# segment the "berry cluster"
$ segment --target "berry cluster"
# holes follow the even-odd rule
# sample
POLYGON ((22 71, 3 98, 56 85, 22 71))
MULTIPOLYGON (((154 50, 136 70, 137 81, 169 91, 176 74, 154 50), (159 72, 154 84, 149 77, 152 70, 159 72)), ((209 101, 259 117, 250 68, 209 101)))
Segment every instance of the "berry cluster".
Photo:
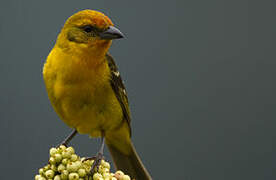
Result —
POLYGON ((75 154, 75 151, 73 147, 66 147, 62 145, 57 148, 50 148, 50 154, 49 163, 44 167, 39 169, 39 175, 35 175, 35 180, 132 180, 129 176, 124 174, 121 170, 114 173, 110 173, 110 165, 107 161, 102 160, 97 172, 92 175, 90 174, 91 167, 94 161, 89 159, 81 158, 75 154))

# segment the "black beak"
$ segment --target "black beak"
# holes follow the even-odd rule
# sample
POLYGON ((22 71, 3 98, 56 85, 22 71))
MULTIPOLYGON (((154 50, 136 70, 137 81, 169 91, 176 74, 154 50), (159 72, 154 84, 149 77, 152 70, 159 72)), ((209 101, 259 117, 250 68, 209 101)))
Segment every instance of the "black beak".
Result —
POLYGON ((110 25, 108 29, 104 31, 99 33, 100 38, 103 39, 111 40, 114 39, 119 39, 124 37, 124 36, 120 30, 112 26, 111 27, 110 25))

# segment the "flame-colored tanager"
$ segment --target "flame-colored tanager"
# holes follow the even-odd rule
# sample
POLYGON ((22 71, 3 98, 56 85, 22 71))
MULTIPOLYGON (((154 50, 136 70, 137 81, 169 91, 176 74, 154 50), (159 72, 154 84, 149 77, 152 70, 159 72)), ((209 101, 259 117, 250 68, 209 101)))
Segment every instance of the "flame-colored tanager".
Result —
POLYGON ((102 143, 99 153, 97 154, 95 162, 99 162, 103 156, 103 145, 105 141, 115 163, 116 168, 122 170, 136 180, 145 180, 152 179, 143 165, 131 141, 130 111, 129 110, 127 94, 118 70, 112 57, 107 53, 113 39, 118 39, 124 36, 113 24, 109 18, 102 13, 92 10, 83 10, 73 15, 67 20, 58 37, 55 45, 48 57, 43 69, 43 74, 49 98, 55 110, 59 116, 66 124, 74 129, 73 133, 62 143, 67 144, 76 133, 84 134, 88 134, 92 137, 101 137, 102 143))

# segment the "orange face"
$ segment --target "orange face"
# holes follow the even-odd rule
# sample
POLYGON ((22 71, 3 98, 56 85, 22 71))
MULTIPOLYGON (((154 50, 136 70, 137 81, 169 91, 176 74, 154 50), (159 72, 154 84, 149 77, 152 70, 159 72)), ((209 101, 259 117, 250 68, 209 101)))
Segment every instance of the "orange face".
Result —
POLYGON ((65 27, 69 25, 70 26, 74 25, 79 27, 87 25, 90 25, 95 27, 101 30, 107 29, 109 26, 113 26, 113 24, 112 22, 107 16, 100 12, 93 10, 83 10, 71 16, 67 21, 65 25, 65 27))
POLYGON ((112 21, 106 16, 102 13, 97 11, 91 10, 84 10, 79 12, 78 12, 70 17, 66 22, 59 36, 57 41, 57 45, 66 49, 78 49, 82 51, 88 51, 95 54, 101 51, 104 53, 106 52, 111 44, 111 40, 116 39, 122 38, 123 34, 118 29, 114 27, 112 21))

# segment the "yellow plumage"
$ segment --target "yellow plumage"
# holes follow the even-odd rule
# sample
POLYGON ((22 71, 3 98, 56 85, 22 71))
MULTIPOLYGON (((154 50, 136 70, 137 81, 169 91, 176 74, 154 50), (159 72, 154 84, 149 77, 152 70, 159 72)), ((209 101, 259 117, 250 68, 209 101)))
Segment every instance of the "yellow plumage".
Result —
POLYGON ((130 115, 126 93, 120 77, 113 60, 107 53, 111 43, 111 39, 121 38, 120 30, 114 28, 110 19, 100 12, 89 10, 85 10, 77 13, 69 18, 66 22, 58 37, 55 45, 48 57, 43 69, 43 75, 49 98, 55 110, 61 119, 69 126, 75 129, 82 134, 88 134, 92 137, 97 137, 104 136, 117 167, 131 174, 135 179, 151 179, 139 158, 132 144, 130 137, 130 115))
MULTIPOLYGON (((77 129, 79 133, 89 134, 94 137, 98 137, 101 136, 101 130, 106 130, 115 128, 122 120, 122 111, 120 105, 117 100, 110 85, 109 78, 110 71, 108 67, 107 61, 104 61, 100 64, 95 65, 93 68, 89 68, 88 63, 84 60, 88 57, 73 57, 63 52, 59 47, 55 46, 54 48, 48 57, 44 69, 43 73, 50 99, 56 111, 65 123, 69 126, 77 129)), ((98 61, 97 59, 93 60, 90 55, 88 61, 98 61)))

